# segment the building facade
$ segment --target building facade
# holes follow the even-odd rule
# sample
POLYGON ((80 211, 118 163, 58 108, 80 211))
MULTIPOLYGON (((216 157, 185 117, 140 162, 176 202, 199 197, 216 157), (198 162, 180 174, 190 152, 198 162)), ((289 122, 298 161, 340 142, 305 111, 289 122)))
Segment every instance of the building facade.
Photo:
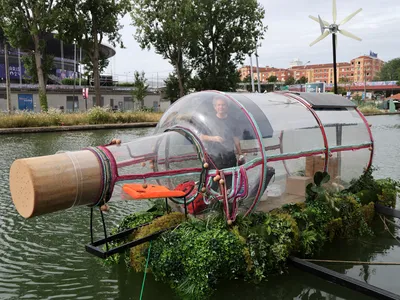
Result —
MULTIPOLYGON (((260 78, 260 82, 268 82, 268 78, 271 76, 276 76, 280 82, 284 82, 287 78, 292 77, 297 80, 304 76, 308 79, 308 82, 319 82, 334 83, 333 67, 332 63, 323 64, 297 65, 291 64, 290 68, 286 69, 266 67, 259 68, 260 78)), ((337 63, 337 78, 338 82, 357 82, 372 81, 382 68, 384 62, 376 57, 373 57, 364 55, 353 59, 349 62, 341 62, 337 63)), ((239 69, 242 81, 249 76, 251 72, 251 66, 244 66, 239 69)), ((253 66, 253 76, 254 80, 258 80, 257 70, 253 66)))
MULTIPOLYGON (((67 113, 76 112, 83 112, 90 109, 95 106, 95 98, 93 89, 89 89, 89 98, 85 100, 82 95, 82 87, 78 87, 74 90, 65 86, 49 85, 47 92, 48 108, 55 108, 67 113)), ((131 90, 128 89, 105 88, 101 90, 101 101, 100 106, 105 107, 107 106, 115 110, 124 111, 130 111, 142 108, 142 104, 132 100, 131 90)), ((11 111, 22 110, 36 112, 41 112, 38 91, 36 87, 29 88, 18 88, 16 87, 11 89, 11 111)), ((159 93, 153 93, 149 92, 144 99, 143 107, 149 109, 156 111, 164 111, 168 106, 165 101, 161 101, 161 97, 159 93)), ((7 102, 5 90, 0 87, 0 112, 7 112, 7 102)))

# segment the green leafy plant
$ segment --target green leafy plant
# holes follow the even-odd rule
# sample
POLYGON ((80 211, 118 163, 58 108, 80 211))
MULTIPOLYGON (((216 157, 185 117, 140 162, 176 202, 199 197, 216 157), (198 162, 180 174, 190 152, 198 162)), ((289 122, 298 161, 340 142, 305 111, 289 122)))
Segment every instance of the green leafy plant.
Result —
POLYGON ((328 183, 330 179, 330 175, 326 172, 316 172, 314 176, 314 184, 312 183, 308 184, 306 188, 307 200, 308 201, 323 201, 328 203, 333 207, 331 208, 335 208, 334 203, 328 192, 322 185, 328 183))

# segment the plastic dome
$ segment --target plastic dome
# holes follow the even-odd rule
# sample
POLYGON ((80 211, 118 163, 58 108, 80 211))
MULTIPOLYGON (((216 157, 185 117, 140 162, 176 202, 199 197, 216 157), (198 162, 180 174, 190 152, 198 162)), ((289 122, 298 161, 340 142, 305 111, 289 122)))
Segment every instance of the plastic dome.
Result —
MULTIPOLYGON (((114 146, 109 147, 117 161, 119 181, 145 181, 173 189, 189 180, 195 182, 197 188, 188 200, 189 204, 201 194, 204 200, 207 205, 214 200, 223 201, 228 218, 234 219, 237 213, 242 212, 247 214, 256 208, 260 209, 271 208, 274 202, 281 204, 304 199, 306 185, 312 181, 316 171, 326 171, 331 175, 330 187, 341 189, 348 187, 353 179, 357 179, 371 165, 373 153, 373 141, 370 129, 364 117, 352 102, 338 95, 280 92, 262 94, 244 93, 223 93, 215 91, 205 91, 187 95, 176 102, 165 112, 155 130, 155 135, 135 140, 120 147, 114 146), (220 179, 224 179, 223 187, 219 184, 220 179)), ((175 199, 181 205, 181 200, 175 199)))

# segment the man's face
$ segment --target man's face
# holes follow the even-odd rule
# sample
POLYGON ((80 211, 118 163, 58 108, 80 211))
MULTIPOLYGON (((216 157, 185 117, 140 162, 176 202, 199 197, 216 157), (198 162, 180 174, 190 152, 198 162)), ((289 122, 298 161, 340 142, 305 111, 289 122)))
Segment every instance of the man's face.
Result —
POLYGON ((228 107, 226 101, 222 100, 223 99, 218 99, 217 101, 216 99, 215 105, 214 107, 217 113, 219 114, 223 114, 227 113, 228 107))

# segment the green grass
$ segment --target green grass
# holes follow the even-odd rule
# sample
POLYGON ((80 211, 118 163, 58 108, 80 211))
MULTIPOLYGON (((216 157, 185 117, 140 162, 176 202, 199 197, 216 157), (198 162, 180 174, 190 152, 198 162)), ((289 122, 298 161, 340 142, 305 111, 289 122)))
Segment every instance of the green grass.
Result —
POLYGON ((158 122, 161 117, 162 113, 139 111, 117 112, 113 112, 106 108, 94 107, 87 112, 77 113, 63 113, 60 111, 55 109, 51 109, 46 113, 37 113, 22 111, 9 115, 0 113, 0 128, 10 128, 33 127, 60 126, 82 125, 99 124, 137 123, 140 122, 158 122))
POLYGON ((365 106, 360 106, 358 107, 361 112, 366 115, 370 114, 385 113, 385 111, 377 108, 375 105, 363 105, 365 106))

